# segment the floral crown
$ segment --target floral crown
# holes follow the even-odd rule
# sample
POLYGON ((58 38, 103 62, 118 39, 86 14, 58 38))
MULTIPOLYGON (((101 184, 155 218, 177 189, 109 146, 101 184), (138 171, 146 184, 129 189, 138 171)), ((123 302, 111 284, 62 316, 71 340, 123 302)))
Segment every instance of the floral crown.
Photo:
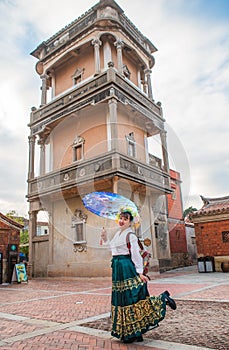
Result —
POLYGON ((129 212, 132 216, 133 217, 133 221, 134 225, 140 225, 140 217, 138 213, 134 208, 128 207, 122 207, 118 210, 120 211, 116 214, 116 222, 118 222, 120 217, 120 213, 125 212, 129 212))

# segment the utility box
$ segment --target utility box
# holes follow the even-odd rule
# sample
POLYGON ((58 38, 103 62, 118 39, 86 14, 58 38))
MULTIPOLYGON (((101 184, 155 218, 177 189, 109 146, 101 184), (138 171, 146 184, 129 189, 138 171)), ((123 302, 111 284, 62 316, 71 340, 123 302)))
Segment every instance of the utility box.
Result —
POLYGON ((199 257, 197 261, 198 265, 198 272, 206 272, 206 269, 204 257, 200 257, 200 259, 199 257))
POLYGON ((205 264, 206 272, 215 272, 214 257, 208 256, 206 256, 205 259, 205 264))
POLYGON ((215 272, 215 270, 214 257, 208 256, 204 257, 202 257, 198 258, 198 272, 215 272))

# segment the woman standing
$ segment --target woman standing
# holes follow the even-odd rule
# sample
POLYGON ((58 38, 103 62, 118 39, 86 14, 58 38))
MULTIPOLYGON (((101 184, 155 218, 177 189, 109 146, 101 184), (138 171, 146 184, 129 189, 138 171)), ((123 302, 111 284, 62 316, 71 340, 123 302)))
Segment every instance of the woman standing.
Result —
POLYGON ((112 305, 111 313, 112 321, 112 328, 111 335, 119 339, 125 343, 131 343, 134 341, 143 341, 142 335, 149 330, 157 327, 158 323, 164 319, 166 312, 166 303, 175 310, 176 306, 175 301, 169 297, 168 290, 160 295, 150 297, 147 287, 148 278, 143 273, 143 262, 139 250, 138 240, 135 234, 130 234, 129 237, 131 248, 131 256, 127 245, 126 237, 129 232, 132 232, 131 225, 133 221, 133 216, 130 209, 120 211, 118 219, 119 229, 111 241, 109 241, 105 230, 102 231, 101 238, 105 244, 109 244, 112 252, 112 297, 111 301, 112 305))

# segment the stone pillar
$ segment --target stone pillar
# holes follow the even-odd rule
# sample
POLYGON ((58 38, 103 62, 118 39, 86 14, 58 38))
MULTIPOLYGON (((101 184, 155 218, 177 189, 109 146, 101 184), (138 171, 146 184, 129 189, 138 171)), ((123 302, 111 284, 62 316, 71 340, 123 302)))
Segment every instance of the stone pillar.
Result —
POLYGON ((51 265, 53 264, 53 248, 54 250, 53 246, 54 242, 53 239, 54 233, 54 229, 53 216, 50 210, 48 210, 49 218, 49 226, 48 224, 49 230, 49 253, 48 264, 51 265))
POLYGON ((148 94, 148 90, 147 83, 145 80, 142 80, 143 92, 146 94, 148 94))
POLYGON ((166 136, 166 132, 165 130, 161 130, 160 134, 162 149, 163 160, 164 164, 164 167, 165 173, 166 171, 169 175, 169 163, 168 156, 167 145, 166 136))
POLYGON ((148 93, 148 97, 151 99, 153 99, 152 88, 151 81, 151 77, 150 75, 152 71, 149 69, 145 69, 144 71, 146 79, 148 93))
POLYGON ((98 39, 94 39, 93 41, 92 39, 92 44, 94 47, 94 53, 95 69, 95 75, 99 74, 101 69, 100 66, 100 51, 99 47, 101 46, 102 42, 98 39))
POLYGON ((114 176, 113 179, 113 191, 114 193, 118 193, 118 183, 119 177, 118 176, 114 176))
POLYGON ((40 137, 40 141, 39 139, 38 143, 40 146, 40 175, 44 175, 46 171, 45 166, 45 141, 43 137, 40 137))
POLYGON ((152 199, 149 195, 148 200, 149 213, 150 227, 152 243, 152 251, 153 255, 152 257, 154 265, 155 263, 158 259, 157 244, 156 238, 155 235, 155 229, 154 225, 155 219, 154 213, 152 209, 153 207, 152 199))
POLYGON ((123 72, 123 67, 122 52, 122 48, 124 45, 124 44, 121 39, 119 39, 113 44, 116 46, 117 52, 118 69, 118 71, 121 75, 123 72))
POLYGON ((43 74, 45 75, 41 75, 40 77, 42 81, 41 92, 41 106, 42 106, 46 105, 47 101, 47 79, 49 78, 47 74, 43 74))
POLYGON ((36 136, 30 136, 28 137, 29 143, 29 164, 28 175, 28 179, 30 180, 34 178, 34 167, 35 151, 35 144, 36 136))
POLYGON ((34 256, 33 242, 33 238, 36 234, 37 222, 37 212, 35 211, 30 211, 29 214, 29 229, 28 227, 29 235, 29 261, 27 267, 28 268, 27 272, 29 277, 32 277, 33 273, 33 268, 34 256))
MULTIPOLYGON (((109 124, 110 130, 111 146, 111 150, 117 150, 118 144, 118 139, 117 120, 117 102, 116 98, 112 97, 108 102, 109 112, 109 124)), ((112 95, 110 96, 114 95, 114 92, 112 87, 110 94, 112 95)))

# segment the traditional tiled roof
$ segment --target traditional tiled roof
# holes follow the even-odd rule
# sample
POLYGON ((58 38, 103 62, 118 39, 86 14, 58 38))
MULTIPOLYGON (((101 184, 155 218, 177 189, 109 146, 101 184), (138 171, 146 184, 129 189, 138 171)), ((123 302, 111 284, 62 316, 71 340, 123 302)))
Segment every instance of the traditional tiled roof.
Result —
POLYGON ((214 198, 207 198, 203 196, 200 196, 204 204, 202 208, 190 214, 191 219, 192 218, 209 215, 217 215, 227 213, 229 214, 229 196, 214 198))
POLYGON ((24 226, 21 224, 17 222, 6 216, 0 212, 0 221, 5 222, 7 224, 11 226, 13 226, 17 229, 19 230, 23 228, 24 226))

